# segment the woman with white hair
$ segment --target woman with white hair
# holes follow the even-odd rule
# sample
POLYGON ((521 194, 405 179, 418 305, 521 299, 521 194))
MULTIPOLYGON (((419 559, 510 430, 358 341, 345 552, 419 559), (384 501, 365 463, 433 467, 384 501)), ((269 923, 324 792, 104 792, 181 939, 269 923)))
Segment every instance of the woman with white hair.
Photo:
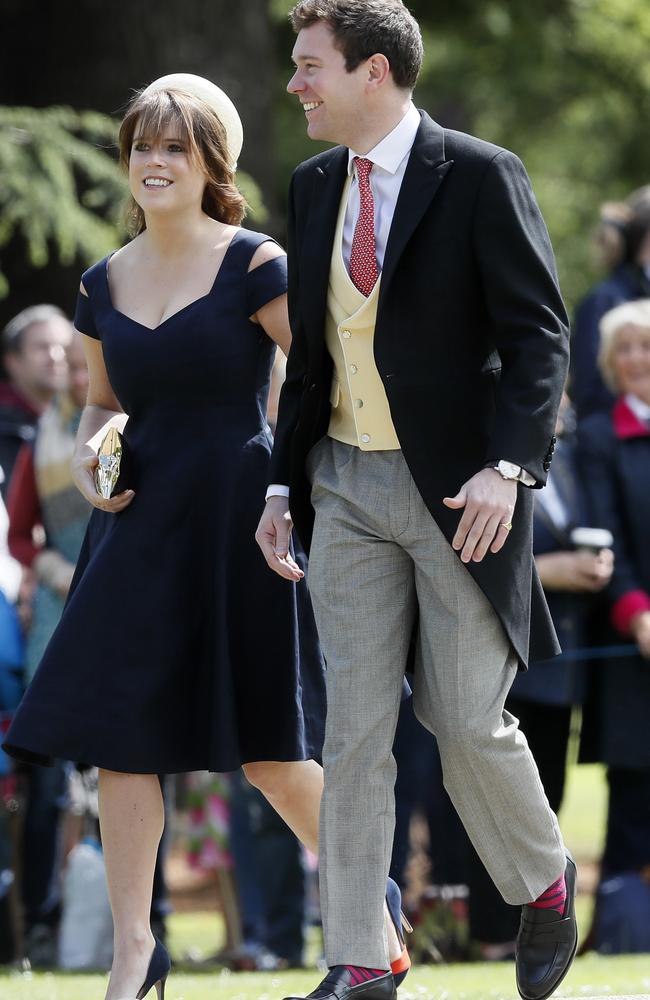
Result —
MULTIPOLYGON (((613 641, 635 643, 639 654, 609 660, 599 669, 600 751, 607 768, 610 793, 607 838, 602 866, 602 878, 640 872, 650 864, 650 742, 647 737, 650 714, 650 298, 620 305, 605 314, 600 324, 601 340, 598 364, 605 382, 617 398, 611 413, 593 414, 579 426, 579 446, 584 482, 594 523, 610 529, 614 538, 615 565, 608 592, 612 625, 619 637, 613 641)), ((642 930, 632 919, 626 931, 629 950, 634 950, 633 940, 642 930)))

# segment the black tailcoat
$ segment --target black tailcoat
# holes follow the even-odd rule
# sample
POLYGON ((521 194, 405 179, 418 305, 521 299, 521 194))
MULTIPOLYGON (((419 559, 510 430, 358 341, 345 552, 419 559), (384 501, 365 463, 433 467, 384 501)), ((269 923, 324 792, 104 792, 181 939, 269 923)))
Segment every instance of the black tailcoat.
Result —
MULTIPOLYGON (((526 468, 542 486, 552 457, 554 427, 568 362, 568 328, 548 234, 521 162, 514 154, 465 134, 445 130, 423 113, 400 191, 384 259, 373 350, 403 454, 426 505, 449 541, 461 516, 441 503, 490 460, 506 459, 526 468)), ((281 397, 270 481, 290 485, 290 506, 298 536, 308 549, 314 517, 305 470, 305 455, 328 429, 332 367, 324 336, 331 252, 348 159, 348 148, 338 146, 299 165, 291 181, 288 225, 289 306, 293 340, 281 397)), ((559 648, 532 559, 532 493, 521 485, 510 535, 502 551, 468 567, 497 612, 523 664, 553 655, 559 648)))

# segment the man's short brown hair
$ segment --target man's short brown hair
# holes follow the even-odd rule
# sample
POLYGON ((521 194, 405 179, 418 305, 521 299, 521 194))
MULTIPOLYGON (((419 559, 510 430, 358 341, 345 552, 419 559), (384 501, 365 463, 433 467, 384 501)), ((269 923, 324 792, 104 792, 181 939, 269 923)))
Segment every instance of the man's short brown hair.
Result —
POLYGON ((420 30, 417 22, 401 0, 303 0, 296 4, 289 14, 295 33, 320 21, 327 24, 334 36, 336 46, 343 54, 347 71, 352 72, 365 60, 378 53, 387 57, 396 87, 412 90, 415 86, 423 60, 423 48, 420 30))

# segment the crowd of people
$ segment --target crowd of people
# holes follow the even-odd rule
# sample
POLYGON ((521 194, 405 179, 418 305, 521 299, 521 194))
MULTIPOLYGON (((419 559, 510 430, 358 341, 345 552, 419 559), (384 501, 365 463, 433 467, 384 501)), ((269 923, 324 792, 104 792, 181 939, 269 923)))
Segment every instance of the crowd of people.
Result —
POLYGON ((41 305, 22 311, 3 330, 0 453, 3 468, 0 690, 3 733, 0 892, 5 962, 24 955, 35 965, 109 966, 107 1000, 163 991, 172 964, 165 943, 170 819, 177 806, 169 775, 184 775, 192 863, 217 869, 228 933, 224 959, 236 967, 275 968, 304 961, 305 857, 318 858, 326 978, 310 996, 322 1000, 394 1000, 412 962, 404 935, 413 813, 429 819, 432 886, 462 886, 471 953, 490 961, 512 957, 522 1000, 546 1000, 568 972, 577 949, 576 866, 558 825, 573 723, 581 709, 581 758, 605 763, 609 790, 606 839, 590 944, 604 952, 649 950, 650 772, 645 726, 650 690, 650 490, 650 187, 604 209, 598 234, 611 271, 576 310, 572 372, 568 384, 568 323, 547 231, 522 163, 509 151, 441 127, 411 103, 423 56, 421 29, 399 0, 303 0, 292 9, 295 70, 286 88, 303 107, 309 136, 337 145, 298 167, 291 184, 286 255, 272 238, 241 227, 247 205, 234 176, 244 136, 237 109, 215 83, 185 73, 162 77, 132 97, 119 130, 120 158, 130 183, 129 241, 82 275, 73 326, 58 308, 41 305), (270 384, 278 346, 288 361, 273 434, 270 384))

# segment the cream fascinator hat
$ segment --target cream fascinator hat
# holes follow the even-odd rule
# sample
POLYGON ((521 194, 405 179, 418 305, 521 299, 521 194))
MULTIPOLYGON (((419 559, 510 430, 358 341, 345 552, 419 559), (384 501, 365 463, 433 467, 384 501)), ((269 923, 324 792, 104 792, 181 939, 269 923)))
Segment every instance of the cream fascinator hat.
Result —
POLYGON ((147 86, 142 93, 146 95, 163 90, 176 91, 187 93, 200 99, 214 111, 225 129, 229 165, 235 169, 243 144, 243 129, 240 117, 234 104, 223 90, 207 79, 193 74, 181 73, 174 73, 159 78, 147 86))

